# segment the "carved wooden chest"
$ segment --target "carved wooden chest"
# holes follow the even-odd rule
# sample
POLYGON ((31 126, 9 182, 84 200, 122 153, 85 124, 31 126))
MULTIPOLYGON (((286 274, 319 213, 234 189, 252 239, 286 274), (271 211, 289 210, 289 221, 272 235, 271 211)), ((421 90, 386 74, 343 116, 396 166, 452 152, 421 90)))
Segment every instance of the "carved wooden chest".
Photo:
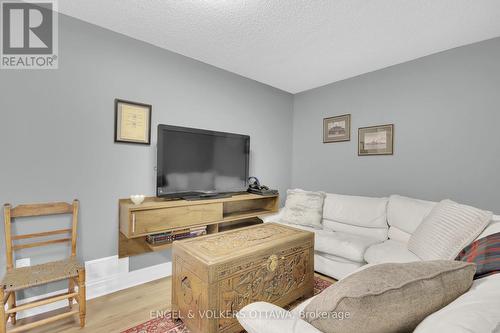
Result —
POLYGON ((238 332, 242 330, 235 316, 236 312, 246 305, 256 301, 266 301, 280 306, 284 306, 303 296, 308 297, 313 295, 314 263, 314 237, 313 233, 274 223, 268 223, 173 243, 172 309, 193 333, 238 332))

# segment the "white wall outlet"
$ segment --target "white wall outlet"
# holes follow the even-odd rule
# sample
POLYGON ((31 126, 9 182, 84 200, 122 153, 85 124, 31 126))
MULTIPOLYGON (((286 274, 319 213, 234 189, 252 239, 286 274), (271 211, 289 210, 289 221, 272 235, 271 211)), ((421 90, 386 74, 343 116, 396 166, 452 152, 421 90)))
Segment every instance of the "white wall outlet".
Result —
POLYGON ((30 258, 24 258, 16 260, 16 268, 25 267, 27 267, 31 265, 30 260, 30 258))

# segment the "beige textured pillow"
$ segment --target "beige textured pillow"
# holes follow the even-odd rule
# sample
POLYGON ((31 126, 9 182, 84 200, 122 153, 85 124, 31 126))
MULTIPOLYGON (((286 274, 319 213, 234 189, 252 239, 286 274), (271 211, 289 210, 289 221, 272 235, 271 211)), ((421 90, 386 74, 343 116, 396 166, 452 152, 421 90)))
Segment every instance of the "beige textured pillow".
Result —
POLYGON ((287 223, 308 226, 316 228, 322 228, 322 223, 323 205, 325 196, 325 192, 311 192, 297 189, 287 191, 287 196, 282 220, 287 223))
POLYGON ((314 298, 306 307, 303 314, 304 319, 321 331, 327 333, 377 333, 410 332, 426 317, 445 306, 467 291, 471 287, 476 268, 474 264, 462 262, 444 260, 442 261, 425 261, 399 264, 395 263, 381 264, 369 267, 351 275, 333 285, 314 298))
POLYGON ((424 260, 432 260, 443 259, 450 260, 455 259, 459 252, 476 238, 486 227, 492 218, 492 213, 469 206, 459 204, 450 200, 443 200, 434 207, 417 228, 410 238, 408 244, 408 249, 419 257, 424 260))

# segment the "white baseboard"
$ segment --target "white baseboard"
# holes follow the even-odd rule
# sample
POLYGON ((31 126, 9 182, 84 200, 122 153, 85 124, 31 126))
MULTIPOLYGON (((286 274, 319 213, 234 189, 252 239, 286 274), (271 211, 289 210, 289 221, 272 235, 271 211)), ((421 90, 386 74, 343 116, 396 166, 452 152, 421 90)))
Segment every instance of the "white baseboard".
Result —
MULTIPOLYGON (((129 271, 129 262, 128 258, 119 259, 117 255, 90 261, 85 263, 86 271, 86 288, 87 300, 99 297, 139 285, 170 276, 172 273, 172 267, 171 262, 169 262, 133 271, 129 271)), ((64 300, 43 306, 19 312, 16 318, 24 318, 29 317, 68 306, 68 301, 64 300)), ((57 291, 38 296, 32 297, 17 301, 18 306, 19 305, 39 300, 43 298, 50 297, 67 291, 67 289, 57 291)))
MULTIPOLYGON (((97 280, 91 280, 86 282, 87 292, 87 299, 91 299, 109 294, 121 290, 129 288, 163 278, 167 277, 172 275, 172 267, 171 262, 156 265, 133 271, 129 271, 128 258, 120 259, 116 256, 111 258, 126 261, 126 270, 124 271, 123 263, 120 268, 119 266, 120 273, 109 275, 97 280)), ((90 267, 92 262, 86 263, 86 269, 90 268, 89 272, 97 272, 90 267)))

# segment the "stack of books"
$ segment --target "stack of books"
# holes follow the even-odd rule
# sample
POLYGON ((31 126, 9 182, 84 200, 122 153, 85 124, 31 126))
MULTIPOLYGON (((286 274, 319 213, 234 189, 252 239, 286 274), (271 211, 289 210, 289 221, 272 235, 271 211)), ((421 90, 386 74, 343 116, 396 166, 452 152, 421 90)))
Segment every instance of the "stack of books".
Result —
POLYGON ((146 241, 150 244, 157 245, 174 242, 172 241, 177 240, 195 237, 207 234, 206 233, 206 225, 201 227, 189 228, 174 231, 149 235, 146 237, 146 241))

